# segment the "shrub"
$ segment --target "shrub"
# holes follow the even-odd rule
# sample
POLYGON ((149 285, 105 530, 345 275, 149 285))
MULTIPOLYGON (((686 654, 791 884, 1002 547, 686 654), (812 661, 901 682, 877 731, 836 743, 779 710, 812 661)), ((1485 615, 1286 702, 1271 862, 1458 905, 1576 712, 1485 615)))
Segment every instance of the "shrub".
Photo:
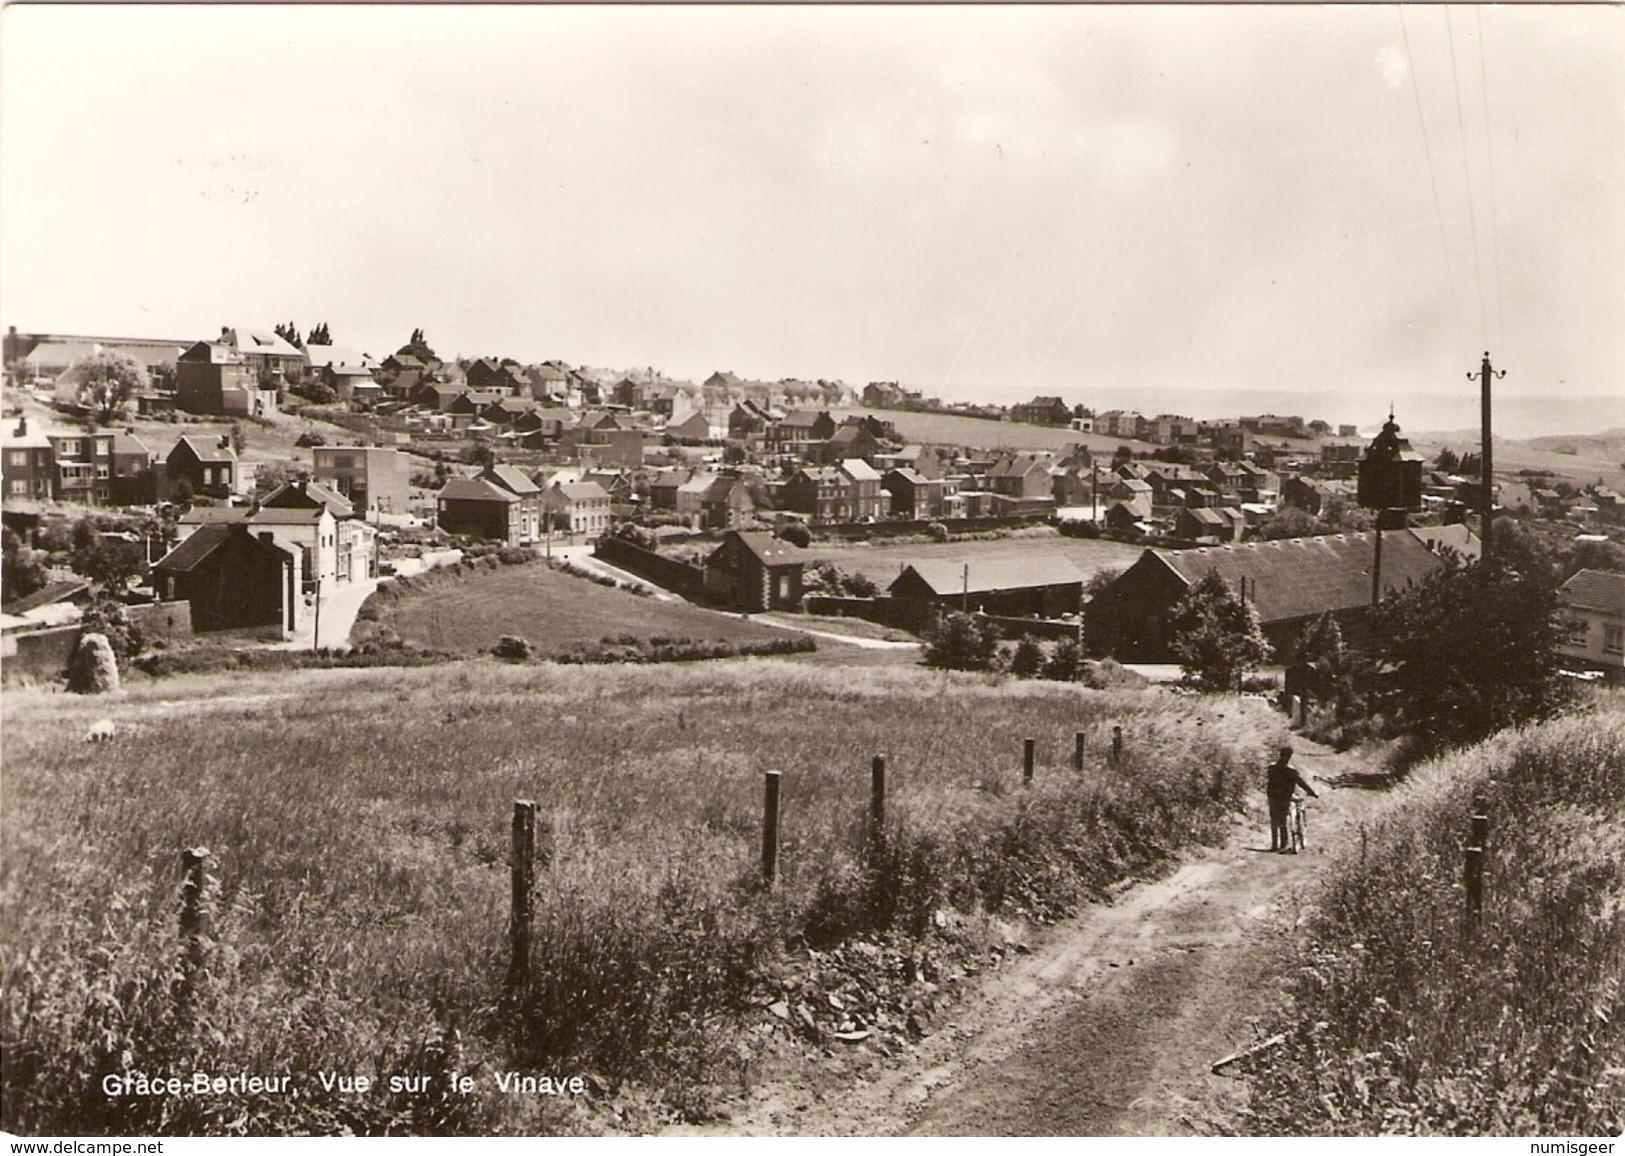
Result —
POLYGON ((522 662, 530 660, 534 653, 534 648, 528 640, 520 636, 504 635, 491 647, 491 652, 495 657, 509 661, 522 662))
POLYGON ((1045 663, 1045 654, 1042 645, 1030 636, 1024 636, 1017 643, 1011 656, 1009 668, 1011 674, 1021 678, 1032 678, 1038 676, 1045 663))
POLYGON ((950 539, 950 532, 947 526, 939 521, 932 521, 926 526, 925 533, 933 542, 944 543, 950 539))
POLYGON ((87 605, 81 619, 82 633, 99 633, 106 636, 121 669, 127 667, 132 659, 141 654, 146 645, 145 635, 138 625, 130 620, 125 607, 120 603, 105 598, 87 605))
POLYGON ((812 533, 808 526, 803 523, 791 522, 782 527, 778 535, 783 541, 800 548, 809 548, 812 541, 812 533))
POLYGON ((951 611, 939 618, 926 633, 923 660, 925 665, 945 669, 986 671, 993 669, 997 654, 999 635, 997 628, 991 625, 984 626, 969 614, 951 611))
POLYGON ((1083 676, 1085 656, 1083 649, 1074 637, 1058 641, 1043 664, 1041 675, 1044 679, 1060 681, 1077 681, 1083 676))

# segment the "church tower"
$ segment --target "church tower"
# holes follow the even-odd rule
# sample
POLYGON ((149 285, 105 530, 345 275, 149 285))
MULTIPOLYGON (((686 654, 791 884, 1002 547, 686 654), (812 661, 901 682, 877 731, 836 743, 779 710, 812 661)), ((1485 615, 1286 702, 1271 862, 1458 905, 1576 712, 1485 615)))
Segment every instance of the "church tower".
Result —
POLYGON ((1388 420, 1367 448, 1358 466, 1357 502, 1363 508, 1420 510, 1422 506, 1422 487, 1423 459, 1399 433, 1400 428, 1395 421, 1391 406, 1388 420))

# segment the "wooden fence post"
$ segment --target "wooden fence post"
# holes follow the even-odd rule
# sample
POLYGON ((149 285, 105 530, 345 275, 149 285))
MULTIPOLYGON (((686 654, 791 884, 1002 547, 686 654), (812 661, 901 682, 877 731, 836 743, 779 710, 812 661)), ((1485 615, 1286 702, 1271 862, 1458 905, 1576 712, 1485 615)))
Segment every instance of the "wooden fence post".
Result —
POLYGON ((778 870, 780 789, 781 772, 768 770, 765 775, 761 860, 761 869, 764 882, 770 887, 775 884, 778 870))
POLYGON ((1306 726, 1308 721, 1308 695, 1300 695, 1298 699, 1298 709, 1299 713, 1298 722, 1300 729, 1306 726))
POLYGON ((1122 756, 1124 743, 1123 736, 1123 729, 1121 725, 1113 725, 1110 760, 1114 765, 1120 762, 1122 756))
POLYGON ((1080 731, 1075 733, 1075 744, 1073 758, 1073 768, 1075 772, 1082 772, 1084 765, 1084 760, 1086 737, 1084 732, 1080 731))
POLYGON ((1466 927, 1469 933, 1477 931, 1482 911, 1484 868, 1489 828, 1488 799, 1483 792, 1475 794, 1470 815, 1470 830, 1468 842, 1464 849, 1464 879, 1466 895, 1466 927))
POLYGON ((189 1008, 195 996, 196 979, 204 964, 204 899, 206 862, 210 854, 207 848, 199 846, 181 851, 183 879, 181 894, 180 932, 183 942, 182 970, 178 995, 183 1011, 189 1008))
POLYGON ((870 804, 868 822, 868 839, 871 851, 877 855, 884 850, 885 830, 886 761, 884 755, 877 755, 872 759, 870 804))
POLYGON ((521 989, 528 984, 530 974, 536 822, 536 803, 528 800, 515 800, 512 817, 511 904, 510 930, 511 954, 508 981, 510 988, 521 989))
POLYGON ((1023 786, 1030 786, 1034 778, 1035 755, 1035 740, 1027 737, 1024 741, 1023 754, 1023 786))

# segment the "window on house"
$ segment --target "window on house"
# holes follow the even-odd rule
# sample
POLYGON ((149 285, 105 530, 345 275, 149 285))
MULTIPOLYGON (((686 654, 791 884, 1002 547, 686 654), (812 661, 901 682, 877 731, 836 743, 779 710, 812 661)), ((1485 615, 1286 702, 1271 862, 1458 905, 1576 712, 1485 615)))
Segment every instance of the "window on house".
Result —
POLYGON ((28 482, 23 479, 13 479, 9 484, 9 492, 14 495, 28 495, 28 482))
POLYGON ((1589 630, 1589 624, 1585 619, 1576 618, 1568 620, 1567 627, 1567 640, 1570 644, 1579 645, 1584 645, 1587 641, 1589 630))
POLYGON ((98 464, 96 467, 96 477, 99 479, 106 479, 110 477, 110 471, 107 465, 98 464))
POLYGON ((9 452, 9 464, 14 467, 26 467, 28 464, 28 453, 24 450, 14 450, 9 452))
POLYGON ((1608 653, 1625 653, 1625 625, 1617 624, 1605 625, 1604 651, 1608 653))

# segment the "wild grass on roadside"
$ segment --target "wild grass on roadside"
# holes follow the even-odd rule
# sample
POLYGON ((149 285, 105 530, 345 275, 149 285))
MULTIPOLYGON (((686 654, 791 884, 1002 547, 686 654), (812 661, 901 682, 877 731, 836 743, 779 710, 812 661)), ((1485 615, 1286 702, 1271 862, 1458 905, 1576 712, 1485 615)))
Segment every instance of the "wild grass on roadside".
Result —
POLYGON ((571 667, 467 663, 415 670, 343 670, 241 675, 224 696, 218 677, 181 676, 92 703, 39 693, 7 696, 3 975, 4 1127, 22 1133, 490 1132, 518 1126, 545 1132, 576 1128, 567 1108, 497 1096, 488 1073, 510 1067, 587 1074, 598 1088, 633 1080, 690 1113, 710 1060, 733 1043, 762 978, 791 953, 871 935, 937 936, 943 911, 1048 920, 1223 827, 1260 755, 1234 714, 1224 720, 1198 700, 937 675, 910 666, 848 670, 759 661, 711 667, 571 667), (532 985, 518 995, 506 992, 509 819, 514 798, 536 799, 541 814, 532 985), (300 1097, 106 1097, 99 1082, 107 1072, 185 1073, 293 1072, 300 1097), (179 851, 209 848, 208 936, 198 996, 183 1008, 173 996, 184 950, 176 926, 179 851), (326 1093, 316 1081, 319 1070, 370 1075, 480 1073, 475 1096, 326 1093), (784 773, 781 884, 768 892, 758 882, 762 773, 784 773), (891 788, 884 854, 867 849, 863 830, 871 754, 887 753, 891 788), (114 743, 84 743, 86 722, 107 713, 119 725, 114 743), (1032 789, 1020 786, 1022 739, 1037 740, 1040 766, 1032 789), (1125 761, 1108 769, 1104 756, 1114 722, 1130 736, 1125 761), (1087 734, 1085 772, 1070 769, 1074 731, 1087 734))
POLYGON ((1415 770, 1354 856, 1336 865, 1305 934, 1287 1043, 1260 1066, 1246 1129, 1281 1134, 1599 1135, 1625 1122, 1625 702, 1612 695, 1596 712, 1501 736, 1415 770), (1474 794, 1489 796, 1491 821, 1481 924, 1474 933, 1466 926, 1462 853, 1474 794))

